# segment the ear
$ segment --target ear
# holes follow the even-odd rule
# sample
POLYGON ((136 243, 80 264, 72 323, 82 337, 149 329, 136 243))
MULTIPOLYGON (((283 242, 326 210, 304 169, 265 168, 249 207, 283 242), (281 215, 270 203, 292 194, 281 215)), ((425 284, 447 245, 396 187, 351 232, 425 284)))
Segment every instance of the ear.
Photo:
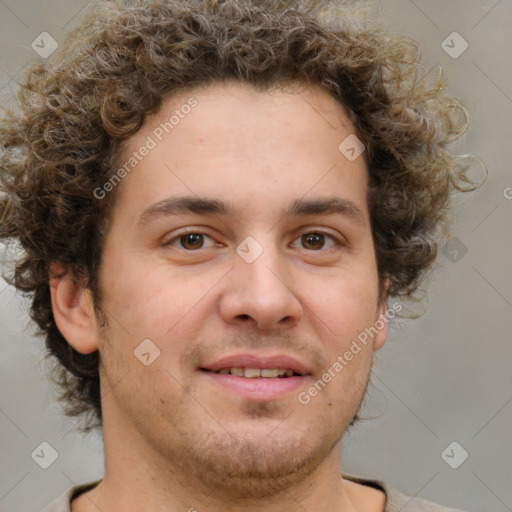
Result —
POLYGON ((98 349, 98 333, 96 317, 94 310, 92 296, 90 290, 80 285, 67 271, 63 265, 55 263, 50 266, 50 288, 53 314, 57 326, 62 335, 77 352, 84 354, 92 353, 98 349))
POLYGON ((385 313, 387 313, 388 304, 388 294, 390 283, 388 278, 383 285, 382 293, 379 301, 379 305, 377 309, 377 315, 375 327, 379 330, 374 339, 374 350, 376 351, 380 349, 384 344, 386 340, 388 334, 389 328, 389 316, 385 313))

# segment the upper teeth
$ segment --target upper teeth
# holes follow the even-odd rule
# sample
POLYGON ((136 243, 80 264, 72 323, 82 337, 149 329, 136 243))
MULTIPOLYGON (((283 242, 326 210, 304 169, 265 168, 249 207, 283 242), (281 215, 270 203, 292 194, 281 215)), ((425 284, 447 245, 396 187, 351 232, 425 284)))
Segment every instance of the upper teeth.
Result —
POLYGON ((269 369, 247 368, 234 367, 230 368, 223 368, 218 371, 218 373, 223 374, 230 374, 243 377, 252 378, 262 377, 271 378, 281 377, 285 375, 289 377, 294 375, 294 371, 290 369, 269 369))

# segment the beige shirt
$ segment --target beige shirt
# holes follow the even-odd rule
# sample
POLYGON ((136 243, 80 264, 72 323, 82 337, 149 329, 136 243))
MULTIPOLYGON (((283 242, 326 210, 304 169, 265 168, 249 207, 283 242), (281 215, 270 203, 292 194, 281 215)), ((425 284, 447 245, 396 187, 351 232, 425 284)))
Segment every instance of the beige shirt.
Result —
MULTIPOLYGON (((417 497, 414 498, 406 496, 396 489, 378 480, 369 480, 350 475, 343 475, 343 478, 365 485, 379 489, 385 492, 387 498, 384 512, 462 512, 462 511, 441 506, 417 497)), ((72 500, 96 486, 100 481, 79 485, 71 488, 41 512, 71 512, 70 504, 72 500)))

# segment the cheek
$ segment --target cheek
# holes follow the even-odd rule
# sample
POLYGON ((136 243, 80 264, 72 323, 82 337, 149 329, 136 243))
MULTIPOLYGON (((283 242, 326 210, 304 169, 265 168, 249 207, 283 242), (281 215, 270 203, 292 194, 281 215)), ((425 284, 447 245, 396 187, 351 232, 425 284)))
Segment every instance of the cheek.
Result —
POLYGON ((316 316, 322 321, 335 337, 337 345, 342 339, 344 343, 349 342, 365 329, 375 322, 377 311, 377 304, 378 288, 374 279, 354 279, 353 275, 348 275, 331 281, 325 292, 319 295, 311 304, 311 308, 316 316))
POLYGON ((145 325, 154 315, 158 316, 160 310, 165 308, 165 302, 162 301, 169 289, 163 279, 161 270, 155 265, 127 254, 120 254, 113 251, 108 254, 103 266, 100 281, 103 293, 105 307, 122 322, 133 325, 145 325))
POLYGON ((173 269, 164 263, 138 261, 136 265, 127 265, 120 261, 117 267, 104 275, 109 276, 105 280, 105 305, 107 310, 124 329, 132 334, 132 338, 151 339, 162 345, 168 344, 170 339, 181 338, 184 332, 192 334, 202 323, 197 321, 199 316, 202 320, 206 315, 205 307, 212 307, 208 294, 220 278, 217 272, 208 276, 190 273, 183 269, 173 269))

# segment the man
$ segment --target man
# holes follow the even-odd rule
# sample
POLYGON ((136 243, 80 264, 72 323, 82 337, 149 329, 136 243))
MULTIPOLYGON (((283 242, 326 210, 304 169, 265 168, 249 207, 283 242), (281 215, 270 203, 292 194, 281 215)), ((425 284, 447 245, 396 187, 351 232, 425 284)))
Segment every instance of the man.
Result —
POLYGON ((11 280, 32 297, 32 316, 46 337, 47 346, 62 367, 62 383, 70 414, 88 413, 104 430, 105 474, 102 481, 72 488, 46 511, 257 511, 334 510, 345 511, 450 510, 423 500, 408 498, 387 484, 342 474, 340 463, 341 436, 355 420, 367 386, 373 355, 385 342, 388 320, 401 309, 387 304, 390 297, 411 296, 435 259, 438 233, 444 228, 451 190, 460 188, 464 177, 445 147, 467 128, 463 108, 438 85, 421 81, 414 47, 378 31, 360 28, 337 2, 191 1, 105 3, 80 25, 51 63, 31 70, 20 96, 20 111, 5 117, 1 134, 2 240, 19 242, 24 250, 11 280))

